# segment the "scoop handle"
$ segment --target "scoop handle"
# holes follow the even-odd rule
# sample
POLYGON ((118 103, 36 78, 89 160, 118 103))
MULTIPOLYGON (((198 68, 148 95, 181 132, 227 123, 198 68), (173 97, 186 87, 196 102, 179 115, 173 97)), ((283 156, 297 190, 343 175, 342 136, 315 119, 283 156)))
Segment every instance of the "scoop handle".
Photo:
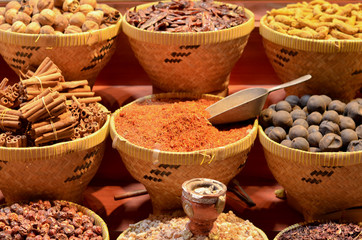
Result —
POLYGON ((304 82, 308 80, 313 77, 309 74, 305 75, 296 79, 285 83, 271 88, 269 90, 268 88, 268 93, 284 88, 288 87, 304 82))

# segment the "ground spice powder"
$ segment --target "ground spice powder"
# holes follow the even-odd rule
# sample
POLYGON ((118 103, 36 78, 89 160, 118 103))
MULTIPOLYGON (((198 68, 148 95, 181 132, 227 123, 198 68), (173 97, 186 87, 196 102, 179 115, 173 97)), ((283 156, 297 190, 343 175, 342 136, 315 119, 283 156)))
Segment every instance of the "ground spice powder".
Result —
POLYGON ((139 103, 135 103, 122 109, 115 119, 116 130, 119 134, 132 143, 150 149, 158 149, 163 151, 182 152, 187 152, 224 146, 235 142, 241 139, 247 135, 252 127, 251 123, 246 123, 231 124, 215 127, 207 120, 209 113, 204 109, 218 100, 200 99, 193 100, 167 99, 150 99, 139 103))

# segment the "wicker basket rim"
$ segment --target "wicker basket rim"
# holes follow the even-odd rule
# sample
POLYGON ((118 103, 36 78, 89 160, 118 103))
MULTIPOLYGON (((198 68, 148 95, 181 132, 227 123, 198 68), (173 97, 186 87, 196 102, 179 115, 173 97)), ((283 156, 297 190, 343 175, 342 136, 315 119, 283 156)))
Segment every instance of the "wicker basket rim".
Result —
POLYGON ((53 34, 34 34, 20 33, 8 31, 0 30, 0 42, 9 43, 15 45, 34 46, 38 47, 40 46, 51 47, 64 47, 85 45, 89 45, 106 40, 118 35, 121 31, 122 21, 123 17, 121 16, 117 23, 109 26, 105 28, 87 32, 68 34, 57 35, 53 34))
POLYGON ((267 16, 268 15, 264 15, 260 20, 260 26, 259 31, 262 37, 274 43, 284 46, 300 50, 330 53, 341 52, 357 52, 362 51, 362 40, 344 40, 340 39, 334 40, 329 40, 313 39, 303 38, 282 33, 272 29, 264 23, 267 16))
POLYGON ((297 149, 289 148, 274 141, 269 138, 265 133, 261 126, 259 126, 259 135, 260 141, 263 147, 271 151, 275 154, 279 155, 279 157, 286 156, 292 156, 290 161, 299 161, 297 162, 310 165, 327 166, 340 166, 339 163, 338 158, 344 160, 344 166, 349 165, 358 164, 362 163, 362 151, 354 152, 314 152, 304 151, 297 149), (316 164, 315 159, 316 159, 320 160, 316 164))
MULTIPOLYGON (((109 233, 107 225, 103 219, 97 214, 95 212, 88 208, 73 202, 64 200, 59 200, 59 201, 64 203, 68 203, 72 206, 73 206, 77 207, 80 211, 94 218, 95 221, 97 225, 101 226, 102 230, 102 234, 103 240, 109 240, 109 233)), ((11 205, 13 203, 8 203, 10 204, 4 204, 0 205, 0 208, 11 205)), ((28 203, 32 201, 22 201, 20 202, 16 202, 19 203, 28 203)), ((54 200, 49 200, 52 201, 54 200)))
MULTIPOLYGON (((154 94, 143 97, 136 100, 122 107, 113 113, 111 117, 110 124, 110 134, 114 143, 117 138, 122 142, 126 143, 127 147, 134 149, 130 152, 136 153, 134 152, 139 151, 146 153, 144 155, 148 154, 152 154, 157 149, 149 149, 132 143, 123 137, 116 131, 115 126, 114 119, 117 114, 123 109, 135 103, 144 101, 148 99, 155 98, 201 98, 203 97, 211 99, 221 99, 223 98, 218 96, 207 94, 183 93, 163 93, 159 94, 154 94)), ((249 133, 243 138, 235 142, 222 147, 218 147, 210 149, 206 149, 189 152, 181 152, 163 151, 159 151, 159 158, 172 156, 199 156, 204 154, 210 152, 220 151, 221 149, 232 148, 238 145, 246 144, 248 140, 252 139, 255 132, 255 138, 256 136, 258 124, 258 120, 255 119, 253 126, 249 133)))
MULTIPOLYGON (((183 32, 173 33, 157 31, 150 31, 141 29, 136 27, 129 24, 126 20, 127 13, 124 14, 122 24, 122 29, 125 34, 129 37, 138 40, 162 44, 208 44, 221 42, 243 37, 249 34, 254 29, 254 25, 255 17, 253 12, 246 8, 244 8, 246 14, 248 18, 247 21, 239 25, 229 28, 216 31, 196 32, 183 32)), ((131 11, 136 8, 139 9, 143 9, 158 3, 159 2, 152 2, 150 3, 142 4, 132 8, 127 11, 131 11)), ((240 6, 233 4, 215 1, 214 3, 219 4, 224 4, 235 7, 240 7, 240 6)))
MULTIPOLYGON (((0 146, 0 154, 2 160, 8 159, 6 158, 4 159, 4 156, 9 156, 13 155, 17 153, 27 155, 31 152, 36 151, 41 151, 45 154, 50 154, 51 156, 54 151, 55 153, 57 148, 62 150, 66 149, 66 146, 70 144, 74 146, 78 146, 73 150, 77 151, 81 150, 85 147, 89 148, 85 143, 90 141, 95 143, 92 144, 95 145, 104 140, 97 138, 99 134, 106 132, 106 136, 109 129, 110 116, 108 113, 107 119, 103 126, 97 131, 85 137, 70 141, 62 142, 46 146, 36 147, 26 147, 22 148, 10 147, 6 147, 0 146), (95 142, 93 140, 97 140, 95 142)), ((103 111, 108 111, 106 107, 99 103, 98 103, 103 111)))

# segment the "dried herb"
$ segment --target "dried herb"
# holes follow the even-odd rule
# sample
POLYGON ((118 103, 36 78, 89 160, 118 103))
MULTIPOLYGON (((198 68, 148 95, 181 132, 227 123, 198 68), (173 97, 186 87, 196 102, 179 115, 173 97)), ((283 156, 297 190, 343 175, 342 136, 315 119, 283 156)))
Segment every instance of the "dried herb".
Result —
POLYGON ((134 8, 134 11, 129 10, 126 14, 127 22, 132 25, 141 29, 152 31, 183 32, 198 32, 213 31, 230 28, 244 23, 247 19, 244 8, 239 6, 235 7, 232 7, 225 4, 217 4, 211 1, 174 0, 170 2, 160 2, 145 9, 140 9, 134 8))

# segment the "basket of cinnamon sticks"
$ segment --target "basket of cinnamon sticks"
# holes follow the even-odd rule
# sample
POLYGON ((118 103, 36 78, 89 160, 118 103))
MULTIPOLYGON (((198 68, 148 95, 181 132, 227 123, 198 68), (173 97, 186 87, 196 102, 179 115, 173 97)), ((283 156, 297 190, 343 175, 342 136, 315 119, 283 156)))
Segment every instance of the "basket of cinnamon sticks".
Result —
POLYGON ((109 110, 97 102, 102 100, 92 92, 87 80, 81 80, 66 82, 62 72, 49 58, 45 58, 36 71, 29 71, 21 74, 20 82, 8 86, 8 78, 0 81, 0 189, 8 202, 45 198, 52 199, 62 199, 79 202, 83 191, 95 174, 102 160, 105 146, 104 140, 108 135, 109 110))

